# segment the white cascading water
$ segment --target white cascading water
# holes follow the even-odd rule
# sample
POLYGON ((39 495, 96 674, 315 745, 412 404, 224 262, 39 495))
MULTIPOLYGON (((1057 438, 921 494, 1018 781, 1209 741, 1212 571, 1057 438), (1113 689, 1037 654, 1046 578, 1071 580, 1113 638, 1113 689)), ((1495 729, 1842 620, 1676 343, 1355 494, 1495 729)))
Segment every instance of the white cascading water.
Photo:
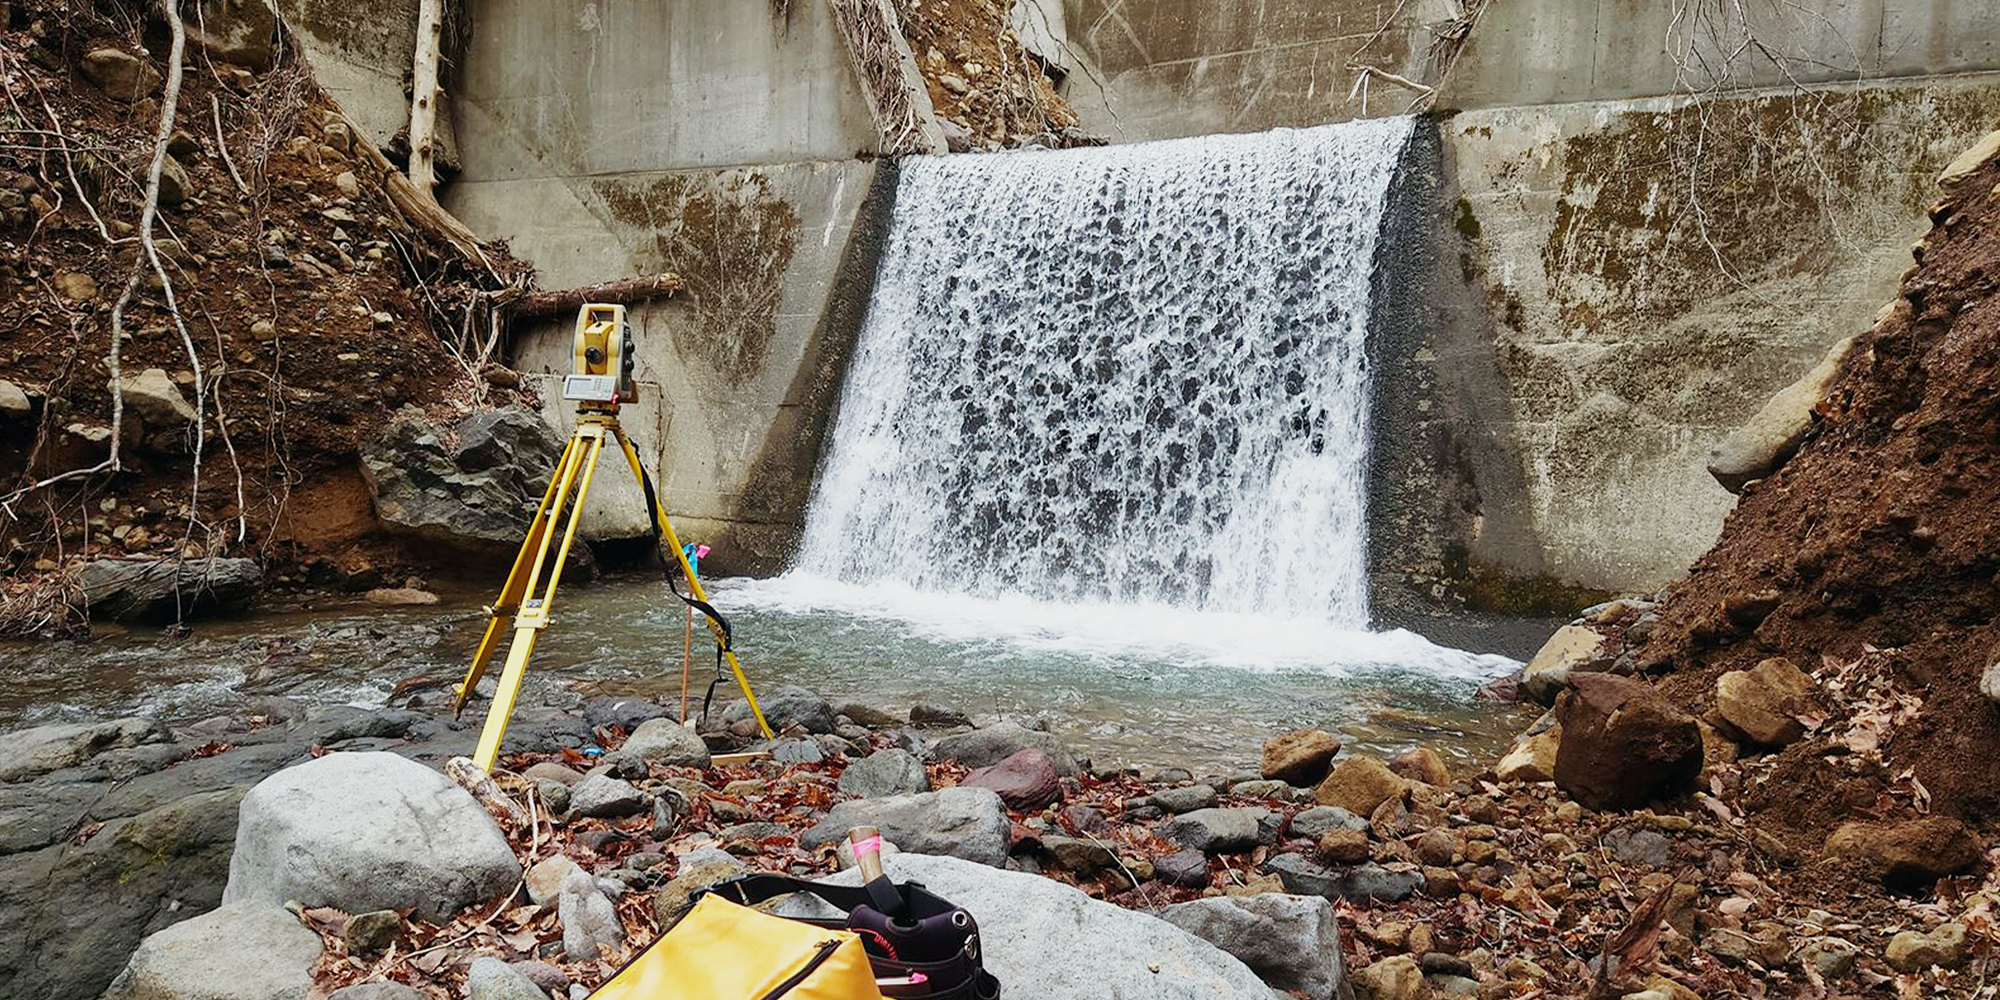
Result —
POLYGON ((798 570, 850 583, 897 580, 919 591, 1153 605, 1366 624, 1367 331, 1374 253, 1388 186, 1412 124, 1395 120, 1063 152, 911 159, 903 166, 893 227, 813 504, 798 570))
POLYGON ((1440 648, 1409 632, 1368 633, 1365 494, 1369 446, 1367 332, 1375 251, 1389 186, 1414 124, 1396 119, 1071 151, 914 158, 903 163, 892 227, 793 570, 778 579, 732 583, 722 601, 771 613, 838 616, 881 644, 909 634, 986 664, 1020 654, 1096 662, 1121 673, 1194 665, 1349 674, 1375 669, 1437 679, 1487 676, 1512 661, 1440 648))

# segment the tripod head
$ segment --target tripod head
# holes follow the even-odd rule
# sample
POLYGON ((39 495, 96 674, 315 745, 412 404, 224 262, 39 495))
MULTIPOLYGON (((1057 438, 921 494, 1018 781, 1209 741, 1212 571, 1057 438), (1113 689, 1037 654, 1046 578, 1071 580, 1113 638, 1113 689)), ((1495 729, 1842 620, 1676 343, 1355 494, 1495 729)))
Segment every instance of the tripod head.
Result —
POLYGON ((621 402, 635 399, 633 376, 636 365, 635 345, 626 322, 625 306, 620 305, 586 304, 580 308, 574 333, 572 371, 564 380, 563 398, 579 402, 579 412, 587 410, 615 412, 621 402))

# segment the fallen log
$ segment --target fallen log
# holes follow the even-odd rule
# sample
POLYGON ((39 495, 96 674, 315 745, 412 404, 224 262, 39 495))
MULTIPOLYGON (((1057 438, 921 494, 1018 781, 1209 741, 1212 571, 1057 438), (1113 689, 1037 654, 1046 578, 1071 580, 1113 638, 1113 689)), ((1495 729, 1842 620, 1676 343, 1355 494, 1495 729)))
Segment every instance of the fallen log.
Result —
POLYGON ((531 820, 526 810, 499 788, 491 776, 466 757, 453 757, 447 763, 444 770, 447 776, 469 792, 504 829, 518 831, 529 828, 531 820))
POLYGON ((678 274, 666 273, 621 279, 562 290, 527 292, 514 299, 509 308, 510 316, 520 319, 548 318, 573 313, 586 303, 630 305, 672 296, 682 288, 682 282, 678 274))

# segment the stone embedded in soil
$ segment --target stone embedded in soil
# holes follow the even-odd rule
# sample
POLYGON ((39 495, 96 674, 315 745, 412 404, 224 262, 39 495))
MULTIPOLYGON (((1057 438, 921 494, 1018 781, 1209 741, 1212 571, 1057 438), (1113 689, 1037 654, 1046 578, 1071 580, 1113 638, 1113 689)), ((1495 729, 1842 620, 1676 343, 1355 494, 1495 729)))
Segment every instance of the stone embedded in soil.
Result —
POLYGON ((311 972, 323 949, 319 938, 276 902, 238 901, 166 928, 145 938, 101 1000, 288 1000, 306 995, 313 985, 311 972))
POLYGON ((997 793, 1009 808, 1025 812, 1032 811, 1059 800, 1061 796, 1061 781, 1054 761, 1040 749, 1028 747, 991 766, 974 769, 959 783, 963 786, 988 788, 997 793))
POLYGON ((166 429, 186 426, 195 420, 195 412, 164 369, 151 368, 121 380, 122 392, 128 412, 136 415, 152 429, 166 429))
POLYGON ((1597 672, 1573 676, 1572 687, 1558 702, 1557 715, 1562 731, 1554 774, 1557 785, 1582 805, 1598 810, 1634 808, 1659 799, 1669 798, 1691 789, 1703 766, 1703 750, 1697 722, 1641 681, 1597 672))
POLYGON ((1342 993, 1342 948, 1338 924, 1328 899, 1266 892, 1258 895, 1213 897, 1174 904, 1160 912, 1161 918, 1239 958, 1275 990, 1301 992, 1313 1000, 1330 1000, 1342 993))
POLYGON ((953 760, 973 768, 991 766, 1024 749, 1034 747, 1049 755, 1061 776, 1075 776, 1079 770, 1073 757, 1053 735, 1037 730, 1031 730, 1014 723, 1004 722, 988 727, 945 737, 929 748, 927 756, 935 760, 953 760))
POLYGON ((1441 756, 1429 747, 1413 747, 1388 761, 1388 768, 1396 774, 1407 779, 1440 788, 1449 787, 1451 783, 1450 772, 1441 756))
POLYGON ((1978 685, 1981 694, 1991 701, 2000 702, 2000 647, 1996 647, 1987 655, 1987 662, 1978 685))
POLYGON ((838 842, 855 826, 875 826, 883 837, 909 852, 956 857, 997 867, 1005 864, 1011 825, 1000 797, 990 789, 957 787, 921 794, 841 802, 828 811, 824 819, 801 836, 800 845, 809 851, 838 842))
POLYGON ((1267 799, 1291 799, 1291 785, 1286 782, 1270 779, 1236 781, 1228 787, 1230 794, 1246 798, 1267 799))
POLYGON ((924 703, 919 703, 911 707, 909 714, 909 721, 911 725, 921 728, 949 728, 968 727, 972 725, 970 719, 962 712, 952 708, 924 703))
POLYGON ((570 876, 582 872, 581 868, 567 856, 558 854, 541 860, 527 869, 524 878, 530 901, 537 905, 547 905, 558 900, 561 889, 570 876))
POLYGON ((89 301, 98 297, 100 290, 90 274, 79 272, 63 272, 54 276, 52 282, 59 294, 72 301, 89 301))
POLYGON ((648 720, 672 716, 672 712, 666 707, 643 699, 631 698, 596 698, 585 701, 583 709, 585 722, 592 728, 617 726, 631 733, 648 720))
POLYGON ((544 780, 557 782, 567 787, 572 787, 584 780, 584 775, 564 765, 550 761, 543 761, 532 765, 523 772, 523 776, 532 780, 544 780))
POLYGON ((393 982, 374 982, 348 986, 335 991, 328 996, 328 1000, 429 1000, 427 995, 401 983, 393 982))
POLYGON ((1300 787, 1313 786, 1324 778, 1334 758, 1342 748, 1342 741, 1336 736, 1321 729, 1288 732, 1268 740, 1263 749, 1259 773, 1263 778, 1284 781, 1300 787))
POLYGON ((1907 931, 1896 934, 1887 945, 1886 957, 1893 968, 1906 973, 1920 972, 1933 967, 1956 967, 1964 961, 1967 951, 1967 931, 1965 925, 1948 921, 1927 933, 1907 931))
POLYGON ((604 955, 604 949, 615 949, 624 942, 623 928, 611 901, 601 889, 597 880, 587 873, 580 870, 569 875, 562 884, 558 901, 558 916, 562 929, 562 938, 565 957, 572 962, 595 960, 604 955))
POLYGON ((624 780, 606 774, 598 774, 587 778, 571 790, 571 807, 581 816, 613 818, 632 815, 644 810, 648 804, 647 794, 624 780))
POLYGON ((160 177, 159 200, 162 206, 174 206, 198 195, 199 190, 191 176, 180 162, 171 155, 163 159, 160 177))
POLYGON ((1814 409, 1823 400, 1856 340, 1851 336, 1835 343, 1812 370, 1770 398, 1761 409, 1709 453, 1706 471, 1730 493, 1741 493, 1746 483, 1769 476, 1794 455, 1819 419, 1814 409))
POLYGON ((1356 995, 1370 1000, 1419 1000, 1425 995, 1426 985, 1416 957, 1408 955, 1397 955, 1376 962, 1353 973, 1352 980, 1356 995))
POLYGON ((84 56, 80 68, 85 78, 113 99, 126 102, 138 101, 158 89, 162 81, 159 71, 152 66, 150 61, 119 49, 106 47, 93 50, 84 56))
POLYGON ((1351 757, 1342 761, 1315 789, 1315 799, 1320 804, 1340 807, 1358 815, 1371 815, 1385 800, 1402 795, 1408 786, 1407 780, 1396 775, 1378 760, 1365 757, 1351 757))
POLYGON ((1220 797, 1213 787, 1205 784, 1199 784, 1159 790, 1146 797, 1145 802, 1158 807, 1172 814, 1180 814, 1215 806, 1220 797))
MULTIPOLYGON (((835 727, 835 712, 827 700, 811 690, 795 685, 787 685, 759 694, 759 707, 772 730, 781 734, 796 725, 812 734, 832 733, 835 727)), ((723 712, 723 720, 730 723, 753 719, 747 701, 736 701, 723 712)))
POLYGON ((887 729, 899 726, 902 722, 889 712, 864 703, 849 701, 835 706, 836 716, 845 716, 855 724, 871 729, 887 729))
POLYGON ((1891 888, 1907 889, 1935 882, 1939 878, 1971 869, 1984 853, 1985 846, 1973 828, 1956 819, 1936 816, 1896 823, 1849 822, 1838 827, 1825 843, 1825 854, 1858 863, 1891 888))
POLYGON ((1814 970, 1824 979, 1835 980, 1843 978, 1852 972, 1859 952, 1858 948, 1850 942, 1836 937, 1820 937, 1801 946, 1798 957, 1801 964, 1814 970))
POLYGON ((1568 687, 1573 674, 1609 664, 1599 665, 1605 643, 1604 637, 1593 629, 1580 625, 1565 625, 1551 636, 1522 670, 1520 692, 1529 699, 1544 705, 1552 705, 1560 692, 1568 687))
POLYGON ((1368 835, 1360 830, 1337 828, 1327 832, 1318 840, 1318 850, 1321 857, 1330 863, 1345 865, 1359 864, 1370 859, 1371 845, 1368 835))
POLYGON ((1560 726, 1520 738, 1495 766, 1496 777, 1503 781, 1541 782, 1554 780, 1555 768, 1562 732, 1560 726))
POLYGON ((651 763, 705 769, 710 766, 711 756, 705 743, 693 730, 669 718, 655 718, 641 723, 632 733, 622 748, 651 763))
POLYGON ((1950 189, 1975 174, 1990 161, 2000 154, 2000 130, 1988 134, 1959 154, 1938 176, 1939 188, 1950 189))
POLYGON ((1663 834, 1652 830, 1630 827, 1620 827, 1605 833, 1601 841, 1618 861, 1629 864, 1646 865, 1655 868, 1664 868, 1670 863, 1672 844, 1663 834))
POLYGON ((393 943, 402 930, 402 918, 396 910, 377 910, 355 915, 349 918, 342 930, 342 936, 350 955, 369 955, 384 951, 393 943))
POLYGON ((469 1000, 547 1000, 547 994, 533 980, 504 961, 490 957, 474 958, 466 976, 466 995, 469 1000))
POLYGON ((1154 857, 1152 863, 1156 878, 1170 885, 1184 888, 1205 889, 1210 885, 1209 860, 1202 851, 1188 849, 1154 857))
POLYGON ((654 900, 655 917, 663 933, 680 920, 692 907, 689 897, 693 893, 749 871, 748 867, 726 855, 710 860, 696 861, 692 855, 684 861, 679 873, 656 893, 654 900))
POLYGON ((1118 864, 1114 853, 1100 841, 1051 834, 1042 836, 1042 848, 1062 869, 1082 875, 1087 875, 1118 864))
POLYGON ((1401 902, 1423 887, 1423 876, 1417 872, 1392 870, 1370 862, 1344 868, 1321 866, 1297 854, 1282 854, 1267 860, 1259 871, 1278 876, 1287 892, 1320 896, 1336 900, 1401 902))
POLYGON ((928 792, 932 787, 928 775, 921 762, 907 751, 892 748, 879 751, 849 764, 839 779, 838 787, 841 792, 861 798, 879 798, 928 792))
POLYGON ((1804 727, 1797 717, 1814 708, 1812 679, 1787 659, 1776 657, 1763 660, 1750 670, 1725 672, 1716 679, 1715 704, 1717 715, 1732 729, 1751 742, 1772 746, 1781 746, 1794 742, 1804 734, 1804 727))
POLYGON ((33 411, 32 403, 24 390, 11 381, 0 380, 0 418, 20 420, 31 416, 33 411))
POLYGON ((1211 808, 1195 810, 1175 817, 1160 825, 1157 831, 1164 839, 1207 854, 1229 853, 1251 849, 1261 842, 1261 825, 1269 811, 1254 807, 1239 808, 1211 808))
POLYGON ((1368 821, 1343 808, 1336 806, 1314 806, 1297 812, 1291 819, 1289 829, 1291 835, 1309 838, 1318 838, 1335 829, 1365 831, 1368 827, 1368 821))

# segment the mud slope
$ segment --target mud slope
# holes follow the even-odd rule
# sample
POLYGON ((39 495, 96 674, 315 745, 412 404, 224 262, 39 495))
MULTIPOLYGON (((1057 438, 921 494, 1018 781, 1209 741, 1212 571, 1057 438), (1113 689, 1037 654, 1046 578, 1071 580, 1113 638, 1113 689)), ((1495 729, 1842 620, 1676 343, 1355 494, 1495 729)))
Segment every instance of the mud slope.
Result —
POLYGON ((1989 160, 1946 190, 1896 299, 1851 353, 1824 401, 1815 434, 1783 469, 1747 490, 1716 545, 1662 603, 1660 624, 1637 655, 1641 666, 1667 674, 1665 690, 1696 709, 1711 706, 1716 676, 1780 654, 1851 693, 1860 685, 1877 685, 1895 701, 1886 718, 1835 718, 1781 754, 1771 776, 1745 800, 1801 841, 1816 840, 1834 821, 1922 809, 1984 822, 2000 821, 2000 708, 1980 693, 1980 679, 1997 654, 1994 613, 2000 602, 2000 391, 2000 164, 1989 160), (1862 766, 1842 734, 1863 723, 1881 729, 1883 766, 1862 766))

